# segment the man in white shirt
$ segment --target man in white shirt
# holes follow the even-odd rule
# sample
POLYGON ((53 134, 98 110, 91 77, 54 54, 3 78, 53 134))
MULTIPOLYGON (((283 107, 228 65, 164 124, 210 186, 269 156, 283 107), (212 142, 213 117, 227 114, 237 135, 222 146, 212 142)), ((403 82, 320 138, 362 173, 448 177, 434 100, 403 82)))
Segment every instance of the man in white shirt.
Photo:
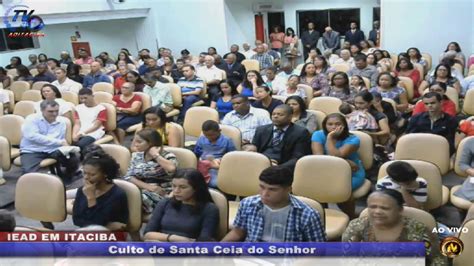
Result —
POLYGON ((104 124, 107 120, 107 114, 106 107, 102 105, 99 105, 95 102, 92 90, 84 88, 79 91, 79 97, 81 104, 77 105, 74 115, 73 140, 73 144, 80 147, 82 151, 87 146, 104 136, 104 124))
POLYGON ((346 64, 350 67, 349 68, 355 67, 354 60, 351 56, 350 51, 346 49, 342 49, 340 53, 341 58, 335 60, 334 64, 346 64))
POLYGON ((256 131, 257 127, 264 125, 272 124, 272 121, 269 114, 266 110, 252 107, 247 97, 240 95, 234 95, 231 100, 234 110, 225 115, 224 119, 220 122, 224 125, 228 125, 233 126, 239 128, 242 133, 242 143, 247 144, 251 143, 256 131))
POLYGON ((214 65, 214 57, 209 55, 206 55, 204 61, 205 66, 203 67, 198 68, 197 71, 196 75, 205 81, 207 85, 207 92, 209 95, 209 99, 214 99, 214 98, 219 92, 218 84, 223 78, 223 70, 222 70, 218 68, 214 65))
POLYGON ((61 92, 69 91, 77 94, 82 87, 82 84, 81 84, 70 79, 66 76, 66 72, 67 71, 62 68, 56 68, 54 71, 55 77, 56 75, 57 80, 52 82, 52 84, 56 86, 59 90, 61 92))
POLYGON ((243 47, 244 51, 242 53, 246 58, 247 59, 251 59, 251 58, 255 53, 255 51, 253 51, 248 43, 243 43, 243 47))

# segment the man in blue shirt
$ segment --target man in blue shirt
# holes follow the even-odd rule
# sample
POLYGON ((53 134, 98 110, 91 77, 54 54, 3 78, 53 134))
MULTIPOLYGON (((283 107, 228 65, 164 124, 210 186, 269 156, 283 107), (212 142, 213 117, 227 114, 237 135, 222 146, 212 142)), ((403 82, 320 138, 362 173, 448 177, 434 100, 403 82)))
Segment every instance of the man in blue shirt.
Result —
POLYGON ((292 172, 287 167, 281 166, 273 166, 263 170, 259 178, 260 182, 259 195, 248 197, 241 201, 237 215, 234 221, 234 228, 224 237, 223 242, 234 242, 238 241, 253 242, 321 242, 326 241, 326 234, 323 226, 321 222, 319 213, 306 204, 290 194, 292 186, 293 178, 292 172))
POLYGON ((228 137, 222 134, 218 123, 212 120, 208 120, 203 123, 202 128, 203 136, 200 136, 193 151, 200 158, 199 165, 201 166, 199 169, 205 178, 209 178, 209 187, 217 188, 217 175, 221 158, 228 152, 235 151, 236 148, 232 140, 228 137), (208 171, 201 171, 201 169, 205 169, 208 171))
POLYGON ((95 61, 91 63, 91 72, 84 77, 83 86, 85 88, 92 89, 92 86, 96 83, 100 82, 104 82, 111 83, 111 79, 100 71, 101 67, 100 63, 95 61))
POLYGON ((45 159, 50 158, 56 159, 60 164, 67 168, 64 177, 68 178, 78 170, 79 162, 78 158, 74 153, 70 153, 67 158, 59 149, 64 146, 69 146, 66 140, 67 118, 58 116, 59 110, 59 104, 53 100, 43 100, 40 105, 41 113, 31 115, 27 117, 22 128, 22 133, 23 137, 20 144, 20 154, 23 173, 37 172, 40 168, 40 162, 45 159))

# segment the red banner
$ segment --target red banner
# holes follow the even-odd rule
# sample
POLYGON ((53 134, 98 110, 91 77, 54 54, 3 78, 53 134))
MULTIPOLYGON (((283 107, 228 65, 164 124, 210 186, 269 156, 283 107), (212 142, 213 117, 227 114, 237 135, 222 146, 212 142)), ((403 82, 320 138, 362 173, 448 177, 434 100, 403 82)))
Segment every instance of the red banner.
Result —
POLYGON ((107 242, 126 241, 127 232, 75 232, 77 231, 69 232, 62 232, 52 231, 50 232, 0 232, 0 242, 107 242))

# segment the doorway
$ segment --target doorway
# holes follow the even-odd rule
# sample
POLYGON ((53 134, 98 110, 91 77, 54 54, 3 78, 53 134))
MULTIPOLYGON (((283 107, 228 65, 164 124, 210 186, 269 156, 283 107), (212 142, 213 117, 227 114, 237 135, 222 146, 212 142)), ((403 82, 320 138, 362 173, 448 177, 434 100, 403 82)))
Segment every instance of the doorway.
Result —
POLYGON ((267 15, 267 21, 268 25, 267 32, 267 36, 268 36, 273 32, 273 28, 276 26, 279 26, 281 32, 285 32, 285 27, 284 12, 268 12, 267 15))

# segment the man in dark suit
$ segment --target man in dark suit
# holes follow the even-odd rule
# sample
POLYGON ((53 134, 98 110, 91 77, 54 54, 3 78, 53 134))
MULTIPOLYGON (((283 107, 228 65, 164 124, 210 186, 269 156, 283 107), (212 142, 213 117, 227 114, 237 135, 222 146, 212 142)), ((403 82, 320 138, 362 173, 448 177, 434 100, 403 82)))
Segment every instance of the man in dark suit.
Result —
POLYGON ((303 32, 301 36, 301 40, 303 45, 304 59, 305 60, 307 59, 309 51, 314 48, 316 48, 318 41, 320 37, 320 33, 318 31, 314 30, 315 26, 314 23, 310 22, 309 24, 308 22, 308 31, 303 32))
POLYGON ((331 27, 329 27, 329 26, 325 28, 325 33, 323 33, 323 46, 325 50, 330 49, 332 54, 334 51, 340 48, 340 36, 339 32, 333 31, 331 27))
POLYGON ((359 45, 360 41, 365 40, 365 36, 363 31, 362 31, 357 28, 357 23, 355 22, 351 22, 350 26, 350 30, 345 33, 345 41, 349 41, 351 45, 354 44, 355 44, 359 45))
POLYGON ((257 152, 261 153, 267 156, 271 159, 273 165, 282 165, 288 167, 293 171, 298 159, 306 155, 311 154, 311 137, 309 132, 303 127, 296 125, 291 122, 293 110, 287 105, 283 104, 278 106, 273 110, 272 117, 272 124, 261 126, 257 128, 252 143, 256 148, 257 152))
POLYGON ((228 53, 225 57, 224 59, 224 63, 218 66, 218 67, 226 72, 227 80, 232 83, 236 87, 242 82, 246 72, 245 67, 236 61, 236 55, 232 53, 228 53))
POLYGON ((227 53, 223 56, 224 60, 231 52, 233 54, 235 54, 236 58, 236 62, 240 64, 242 61, 246 59, 245 55, 239 52, 239 46, 237 44, 233 44, 230 49, 230 53, 228 53, 227 53))
POLYGON ((370 31, 369 34, 368 40, 370 40, 374 43, 376 47, 379 47, 380 43, 380 22, 378 21, 374 21, 373 24, 373 30, 370 31))

